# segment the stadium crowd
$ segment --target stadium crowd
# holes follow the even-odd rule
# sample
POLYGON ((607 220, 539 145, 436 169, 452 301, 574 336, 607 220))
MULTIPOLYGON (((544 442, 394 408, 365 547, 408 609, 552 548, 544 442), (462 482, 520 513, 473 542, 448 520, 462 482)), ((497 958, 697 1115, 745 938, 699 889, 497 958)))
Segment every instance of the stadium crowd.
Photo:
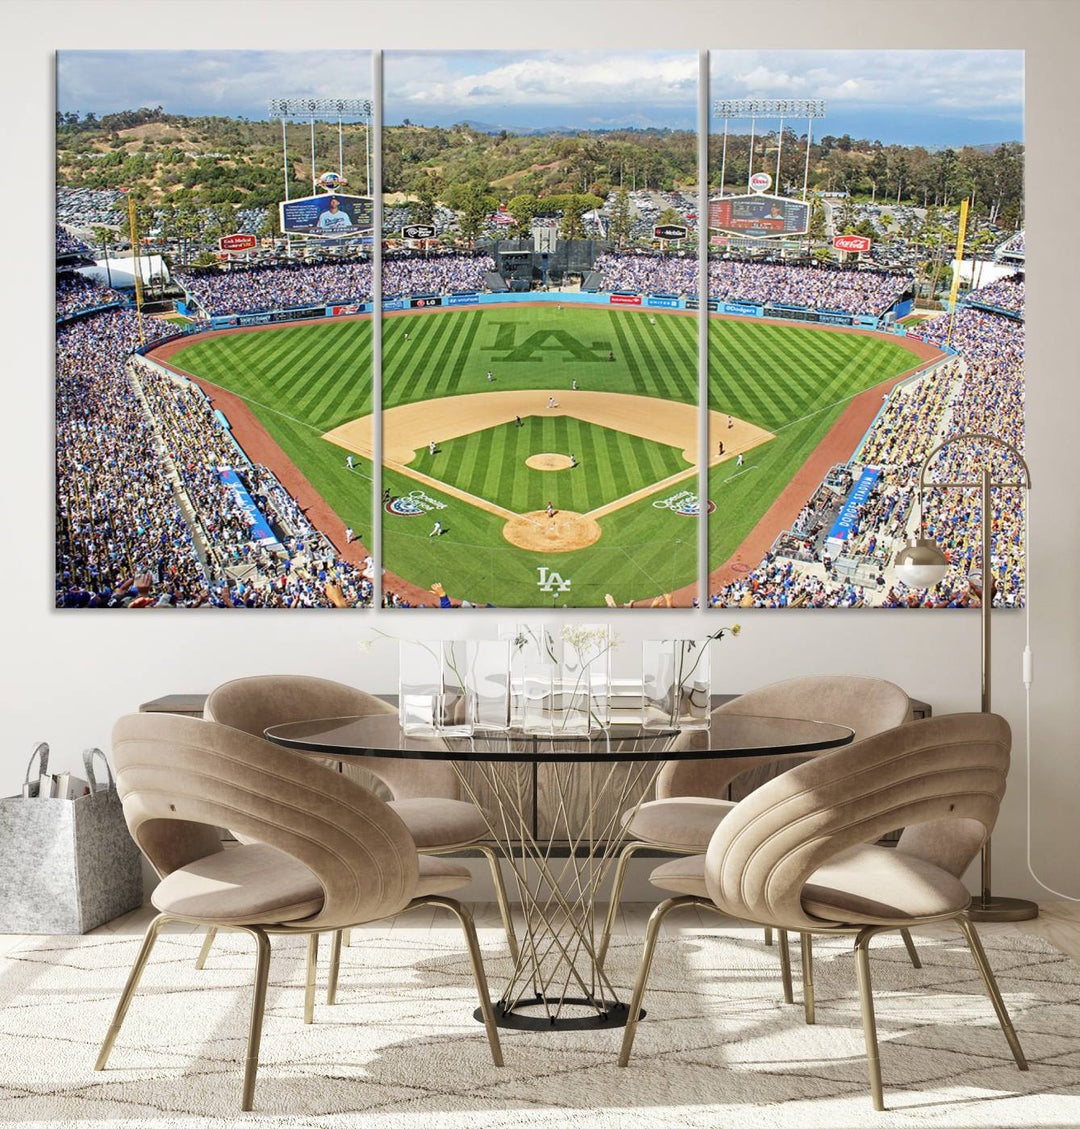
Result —
POLYGON ((57 320, 73 316, 81 311, 123 302, 124 298, 120 293, 84 276, 73 273, 65 273, 56 275, 55 304, 57 320))
POLYGON ((90 249, 83 241, 72 235, 59 224, 55 224, 55 254, 57 258, 70 255, 90 255, 90 249))
MULTIPOLYGON (((253 497, 282 536, 280 548, 252 546, 233 496, 215 475, 220 458, 245 467, 240 453, 225 440, 210 407, 193 386, 183 387, 151 372, 134 383, 127 373, 128 358, 139 343, 137 316, 127 309, 111 309, 58 325, 56 344, 56 604, 63 607, 340 606, 371 604, 371 562, 360 567, 339 558, 328 541, 316 531, 266 468, 250 468, 247 480, 253 497), (187 522, 169 476, 173 468, 195 514, 200 546, 187 522), (234 580, 225 568, 244 574, 234 580)), ((145 324, 149 343, 172 332, 172 325, 148 319, 145 324)))
MULTIPOLYGON (((856 583, 827 556, 821 528, 812 552, 787 553, 787 548, 799 548, 807 531, 805 508, 787 539, 777 538, 784 555, 768 552, 758 568, 710 595, 713 606, 852 606, 875 603, 885 607, 959 607, 979 604, 981 588, 969 575, 980 568, 981 512, 974 492, 928 489, 921 516, 923 534, 938 541, 950 565, 944 580, 933 589, 917 590, 886 583, 885 572, 900 542, 913 528, 917 476, 924 458, 938 442, 963 433, 989 433, 1024 450, 1024 326, 1014 319, 966 306, 956 312, 950 337, 948 313, 919 325, 918 333, 925 341, 942 346, 948 342, 959 354, 918 381, 895 390, 872 425, 855 464, 880 468, 882 475, 859 515, 842 553, 868 582, 856 583), (798 562, 813 557, 810 568, 798 562)), ((1022 606, 1026 587, 1022 500, 1018 490, 997 489, 993 497, 993 568, 997 583, 995 606, 1022 606)), ((969 443, 952 445, 934 461, 930 477, 942 481, 966 480, 987 452, 969 443)), ((990 453, 997 477, 1016 481, 1020 471, 1011 457, 990 453)))
POLYGON ((486 289, 486 272, 495 270, 495 262, 488 253, 473 256, 450 255, 428 258, 385 259, 383 266, 383 290, 386 295, 441 293, 458 291, 471 292, 486 289))
POLYGON ((243 269, 221 270, 215 268, 197 273, 175 271, 173 277, 209 316, 304 306, 330 301, 352 302, 369 300, 372 292, 372 268, 369 260, 357 260, 321 263, 279 264, 243 269))
POLYGON ((221 428, 205 395, 193 384, 168 377, 158 370, 141 366, 138 378, 160 435, 188 499, 192 502, 196 521, 217 573, 229 568, 241 575, 231 599, 252 607, 310 607, 370 605, 372 593, 371 573, 338 558, 331 542, 312 525, 297 503, 269 468, 250 464, 226 431, 221 428), (220 480, 218 467, 232 467, 260 511, 280 538, 276 546, 261 545, 251 538, 249 520, 234 491, 220 480))
MULTIPOLYGON (((306 306, 329 302, 370 301, 373 288, 371 263, 366 258, 333 262, 286 264, 227 270, 213 269, 201 272, 174 272, 174 278, 209 316, 306 306)), ((482 290, 486 285, 485 272, 494 270, 494 262, 488 254, 474 255, 445 255, 428 258, 386 258, 383 267, 383 290, 386 295, 439 293, 482 290)))
MULTIPOLYGON (((776 303, 878 316, 893 307, 911 284, 911 277, 905 274, 720 259, 712 259, 709 264, 709 298, 724 301, 737 301, 761 304, 776 303)), ((678 294, 695 297, 698 292, 698 266, 695 258, 617 253, 605 253, 596 258, 595 268, 602 273, 605 289, 678 294)))
POLYGON ((967 302, 984 305, 1018 314, 1022 317, 1024 313, 1025 290, 1024 277, 1018 274, 1000 279, 995 282, 972 291, 967 296, 967 302))

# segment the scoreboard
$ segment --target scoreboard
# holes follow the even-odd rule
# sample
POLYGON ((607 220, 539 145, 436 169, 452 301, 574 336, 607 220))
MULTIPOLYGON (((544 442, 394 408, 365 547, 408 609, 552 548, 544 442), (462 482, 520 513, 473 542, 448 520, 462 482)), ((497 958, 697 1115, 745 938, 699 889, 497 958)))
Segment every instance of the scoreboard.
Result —
POLYGON ((709 200, 709 228, 742 236, 761 237, 791 236, 805 234, 809 227, 810 204, 806 202, 765 194, 742 195, 709 200))

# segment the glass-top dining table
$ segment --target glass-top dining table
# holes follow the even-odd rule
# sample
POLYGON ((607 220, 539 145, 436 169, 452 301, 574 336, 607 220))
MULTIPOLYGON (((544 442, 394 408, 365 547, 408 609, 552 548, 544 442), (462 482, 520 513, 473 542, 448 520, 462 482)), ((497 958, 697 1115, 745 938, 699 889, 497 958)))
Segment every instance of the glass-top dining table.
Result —
POLYGON ((453 767, 463 795, 483 812, 490 840, 499 845, 514 879, 525 922, 525 936, 495 1010, 499 1026, 540 1030, 622 1026, 627 1020, 627 1007, 607 975, 598 934, 598 897, 627 837, 627 829, 641 805, 649 799, 662 766, 668 761, 809 756, 851 743, 852 729, 822 721, 714 713, 707 728, 692 730, 648 730, 636 725, 618 725, 586 735, 508 731, 476 733, 468 737, 417 736, 404 733, 396 712, 364 716, 309 720, 268 727, 264 736, 273 743, 344 765, 357 758, 382 757, 448 761, 453 767), (536 795, 539 772, 546 797, 546 819, 540 824, 530 798, 536 795))

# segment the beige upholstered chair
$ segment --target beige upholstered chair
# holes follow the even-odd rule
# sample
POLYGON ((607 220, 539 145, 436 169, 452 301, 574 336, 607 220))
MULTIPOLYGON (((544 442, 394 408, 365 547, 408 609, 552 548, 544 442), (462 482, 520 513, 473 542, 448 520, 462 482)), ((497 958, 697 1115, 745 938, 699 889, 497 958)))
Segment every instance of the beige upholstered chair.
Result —
MULTIPOLYGON (((365 769, 388 789, 392 798, 389 805, 407 826, 421 855, 439 855, 469 847, 482 852, 488 861, 511 954, 516 961, 518 950, 496 848, 483 840, 489 835, 486 817, 471 803, 461 799, 457 776, 448 761, 359 757, 350 759, 345 767, 365 769)), ((261 738, 267 727, 292 721, 396 712, 394 707, 359 689, 328 680, 306 676, 284 675, 248 677, 225 682, 210 694, 204 708, 204 717, 261 738)), ((333 937, 327 996, 327 1003, 335 1003, 342 936, 340 932, 333 937)), ((196 966, 202 968, 213 943, 214 931, 209 930, 196 966)), ((306 1023, 313 1020, 310 1011, 305 1016, 306 1023)))
POLYGON ((993 714, 959 714, 910 723, 799 765, 749 795, 720 823, 704 855, 676 859, 657 868, 650 878, 656 886, 679 895, 658 904, 651 917, 620 1056, 620 1066, 628 1061, 660 923, 670 910, 683 905, 708 906, 734 917, 801 933, 853 933, 874 1108, 884 1109, 867 946, 876 934, 909 926, 954 920, 963 932, 1020 1070, 1028 1066, 968 912, 970 895, 960 878, 993 828, 1005 787, 1012 736, 1005 720, 993 714), (905 829, 895 849, 875 844, 880 836, 901 826, 905 829))
MULTIPOLYGON (((159 912, 147 930, 95 1066, 103 1071, 157 936, 165 922, 176 920, 244 932, 256 943, 256 967, 241 1108, 252 1109, 270 956, 269 933, 289 933, 309 936, 388 917, 420 904, 444 907, 457 915, 465 933, 493 1060, 501 1066, 501 1051, 473 922, 467 908, 443 894, 470 881, 468 869, 445 860, 419 856, 408 829, 396 813, 364 787, 325 766, 225 726, 200 719, 144 713, 119 719, 112 736, 116 781, 130 833, 162 879, 151 898, 159 912), (232 827, 249 842, 223 850, 216 827, 232 827)), ((309 975, 307 993, 310 1004, 315 982, 309 975)))
MULTIPOLYGON (((736 805, 727 798, 728 786, 742 774, 769 764, 771 759, 761 756, 729 759, 670 761, 662 768, 656 783, 657 798, 624 815, 628 838, 621 851, 614 875, 607 917, 600 942, 599 959, 604 959, 617 913, 628 864, 635 853, 646 850, 685 854, 703 853, 718 825, 736 805)), ((732 714, 825 721, 853 728, 856 742, 899 725, 911 718, 909 696, 895 684, 869 676, 825 675, 790 678, 746 693, 714 710, 714 717, 732 714)), ((793 1002, 788 934, 780 932, 779 947, 784 996, 787 1003, 793 1002)), ((806 967, 811 955, 809 939, 804 939, 801 948, 804 971, 804 1006, 808 1023, 815 1017, 811 978, 806 967)), ((904 940, 913 964, 920 966, 910 935, 904 930, 904 940)), ((765 929, 765 944, 772 944, 772 929, 765 929)), ((774 766, 792 758, 771 758, 774 766)))

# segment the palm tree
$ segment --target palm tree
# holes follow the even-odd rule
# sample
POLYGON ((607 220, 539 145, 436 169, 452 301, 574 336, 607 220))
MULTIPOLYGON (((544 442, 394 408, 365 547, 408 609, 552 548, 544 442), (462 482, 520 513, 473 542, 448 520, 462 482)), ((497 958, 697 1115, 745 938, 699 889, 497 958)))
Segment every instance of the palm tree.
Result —
POLYGON ((116 237, 115 233, 111 228, 104 226, 94 228, 93 233, 94 239, 103 247, 107 276, 107 286, 112 289, 111 271, 111 267, 108 250, 109 244, 115 241, 116 237))

